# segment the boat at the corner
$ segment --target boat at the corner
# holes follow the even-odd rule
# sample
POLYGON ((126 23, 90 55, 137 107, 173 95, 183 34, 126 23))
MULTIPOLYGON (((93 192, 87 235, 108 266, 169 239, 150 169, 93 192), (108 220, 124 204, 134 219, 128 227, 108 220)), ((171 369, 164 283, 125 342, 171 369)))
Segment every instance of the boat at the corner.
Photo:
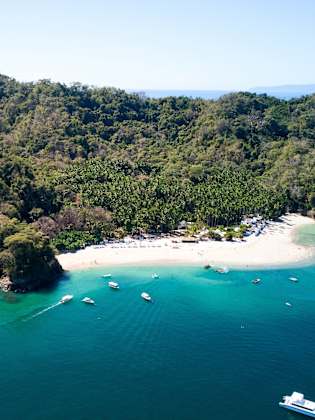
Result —
POLYGON ((108 286, 113 289, 119 289, 119 284, 116 282, 110 281, 109 283, 108 281, 108 286))
POLYGON ((295 412, 303 414, 310 417, 315 418, 315 402, 308 400, 304 399, 304 395, 300 393, 296 392, 292 392, 291 396, 284 396, 282 402, 279 402, 279 406, 295 412))
POLYGON ((60 300, 60 304, 61 303, 63 304, 68 302, 71 301, 73 299, 73 295, 67 295, 63 296, 60 300))
POLYGON ((88 297, 84 297, 82 300, 82 302, 87 303, 85 304, 90 304, 94 305, 95 303, 96 302, 92 299, 88 297))
POLYGON ((261 283, 261 279, 257 278, 253 280, 252 279, 252 284, 257 284, 261 283))
POLYGON ((142 298, 147 301, 152 301, 152 299, 150 295, 148 293, 144 292, 142 293, 141 294, 141 298, 142 298))

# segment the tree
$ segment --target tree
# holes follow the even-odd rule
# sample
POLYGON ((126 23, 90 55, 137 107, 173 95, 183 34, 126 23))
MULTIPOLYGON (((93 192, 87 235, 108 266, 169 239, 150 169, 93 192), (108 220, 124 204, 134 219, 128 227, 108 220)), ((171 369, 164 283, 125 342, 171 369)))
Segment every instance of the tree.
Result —
POLYGON ((3 244, 4 249, 0 254, 1 268, 3 273, 7 275, 10 279, 12 284, 11 288, 16 289, 23 288, 35 288, 40 285, 47 284, 57 277, 63 271, 55 257, 52 249, 47 238, 33 227, 29 225, 21 225, 16 233, 8 236, 4 239, 3 244))
POLYGON ((234 234, 233 230, 229 229, 227 229, 224 234, 224 237, 226 241, 233 241, 234 234))

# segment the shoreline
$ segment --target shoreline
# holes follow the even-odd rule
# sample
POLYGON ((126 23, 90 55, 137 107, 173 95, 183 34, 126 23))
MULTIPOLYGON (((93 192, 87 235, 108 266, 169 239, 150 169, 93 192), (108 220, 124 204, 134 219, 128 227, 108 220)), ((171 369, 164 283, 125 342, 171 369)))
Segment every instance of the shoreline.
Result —
POLYGON ((251 236, 240 242, 228 242, 202 241, 198 243, 173 243, 174 238, 165 238, 150 240, 135 241, 132 245, 124 244, 110 244, 103 246, 91 246, 73 253, 59 254, 57 258, 63 269, 68 271, 100 267, 128 266, 173 265, 204 265, 209 264, 213 266, 226 265, 230 268, 240 268, 244 269, 294 267, 313 264, 315 255, 315 247, 307 247, 294 242, 297 229, 303 225, 315 223, 313 219, 297 214, 290 214, 281 217, 279 221, 275 222, 271 221, 260 235, 256 237, 251 236))

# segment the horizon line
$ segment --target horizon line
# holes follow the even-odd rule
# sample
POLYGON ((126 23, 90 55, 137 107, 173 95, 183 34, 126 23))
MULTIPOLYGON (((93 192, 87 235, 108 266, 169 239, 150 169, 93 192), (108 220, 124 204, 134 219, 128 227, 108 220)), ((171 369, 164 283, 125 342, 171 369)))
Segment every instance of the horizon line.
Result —
POLYGON ((240 88, 193 88, 187 87, 179 88, 165 87, 161 88, 135 87, 121 87, 109 84, 99 84, 87 83, 79 81, 65 81, 55 80, 49 77, 38 78, 30 80, 22 80, 15 77, 9 76, 0 72, 0 75, 13 79, 21 83, 37 83, 44 80, 48 80, 54 83, 62 83, 66 85, 70 85, 78 83, 91 87, 101 88, 106 87, 111 87, 122 90, 135 92, 136 91, 184 91, 207 92, 249 92, 254 90, 263 89, 287 89, 315 87, 315 81, 310 83, 296 83, 292 84, 288 83, 277 85, 257 85, 252 87, 240 88))

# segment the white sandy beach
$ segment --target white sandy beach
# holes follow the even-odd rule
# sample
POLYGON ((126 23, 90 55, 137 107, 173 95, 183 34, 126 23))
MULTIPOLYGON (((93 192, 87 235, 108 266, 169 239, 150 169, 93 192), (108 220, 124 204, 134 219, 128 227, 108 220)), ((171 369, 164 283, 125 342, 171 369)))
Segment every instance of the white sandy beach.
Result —
POLYGON ((108 245, 101 247, 88 247, 73 253, 62 254, 57 257, 64 270, 80 269, 99 266, 129 265, 172 264, 203 265, 207 264, 216 265, 226 265, 230 267, 265 267, 295 265, 311 260, 314 255, 314 248, 298 245, 293 242, 295 230, 302 225, 315 223, 312 219, 296 214, 291 214, 282 217, 280 222, 270 222, 261 234, 257 237, 252 236, 241 242, 226 242, 202 241, 196 244, 192 243, 174 243, 171 238, 137 241, 129 245, 122 244, 108 245))

